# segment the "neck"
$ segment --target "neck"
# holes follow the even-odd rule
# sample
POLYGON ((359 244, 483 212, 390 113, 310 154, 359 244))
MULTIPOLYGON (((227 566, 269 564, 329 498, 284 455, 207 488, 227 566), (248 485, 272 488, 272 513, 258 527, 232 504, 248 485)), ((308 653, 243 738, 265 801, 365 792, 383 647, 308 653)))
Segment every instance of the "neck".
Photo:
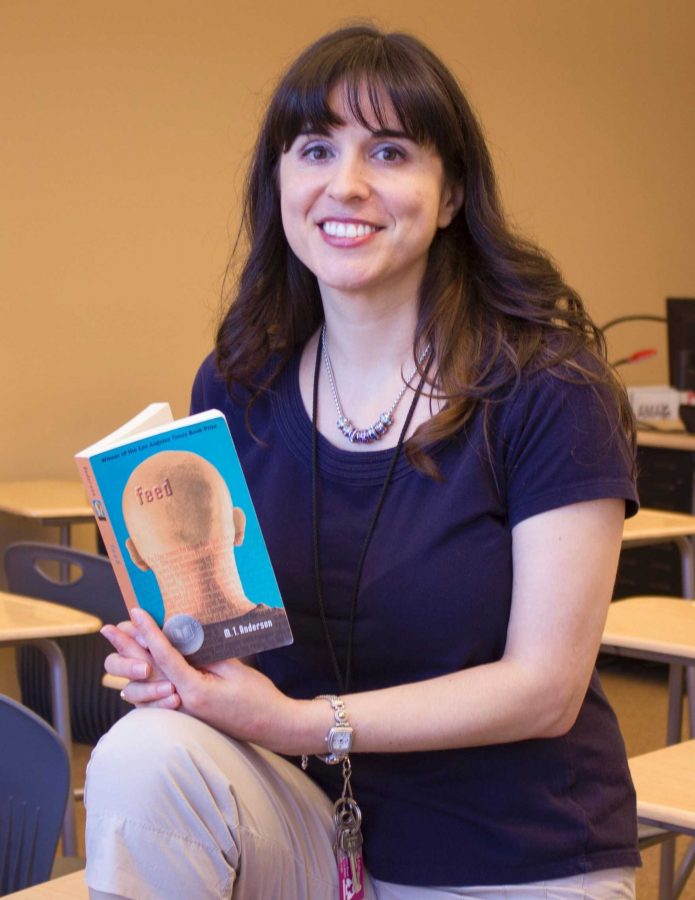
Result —
POLYGON ((351 301, 336 304, 324 301, 324 310, 327 341, 331 358, 335 366, 343 372, 362 373, 366 379, 387 379, 394 372, 399 374, 401 369, 411 371, 413 359, 413 345, 417 319, 417 312, 415 304, 372 305, 368 302, 351 301))
MULTIPOLYGON (((343 414, 357 430, 363 431, 373 427, 382 414, 388 411, 415 366, 414 345, 418 306, 416 292, 406 290, 399 296, 373 292, 369 295, 341 294, 321 287, 328 349, 336 388, 343 414)), ((420 379, 416 376, 393 413, 394 423, 377 443, 348 443, 343 430, 336 427, 337 411, 325 364, 322 360, 318 378, 318 427, 324 437, 337 446, 357 450, 384 449, 395 446, 400 427, 413 396, 412 391, 420 379)), ((320 340, 320 330, 312 336, 304 349, 299 374, 300 388, 306 410, 311 416, 316 354, 320 340)), ((432 415, 432 404, 421 399, 415 411, 409 434, 420 424, 432 415)))
POLYGON ((167 617, 183 611, 203 621, 217 621, 242 615, 250 611, 255 605, 246 597, 235 565, 216 558, 209 568, 203 564, 193 567, 187 572, 185 581, 175 583, 166 578, 158 578, 167 617))
MULTIPOLYGON (((337 426, 349 443, 370 444, 383 438, 394 423, 395 412, 417 373, 416 367, 406 375, 402 376, 402 382, 395 397, 389 406, 381 411, 373 423, 364 428, 359 428, 346 413, 339 396, 333 368, 327 346, 326 335, 326 325, 321 330, 315 366, 315 380, 318 376, 322 360, 326 371, 333 401, 338 416, 337 426)), ((418 355, 418 364, 422 365, 430 351, 429 343, 418 355)))

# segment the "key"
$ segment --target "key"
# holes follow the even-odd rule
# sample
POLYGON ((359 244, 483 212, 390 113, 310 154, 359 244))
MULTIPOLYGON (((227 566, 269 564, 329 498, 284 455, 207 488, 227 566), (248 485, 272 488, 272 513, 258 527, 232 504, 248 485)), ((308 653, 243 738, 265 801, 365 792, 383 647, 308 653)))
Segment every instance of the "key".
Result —
POLYGON ((338 868, 339 894, 340 900, 363 900, 364 896, 362 855, 360 847, 362 842, 361 835, 357 836, 357 848, 351 846, 355 840, 356 833, 342 832, 338 839, 341 845, 345 845, 345 849, 341 846, 336 847, 336 856, 338 868))
POLYGON ((363 841, 361 830, 358 826, 356 829, 352 830, 347 829, 341 832, 339 839, 340 847, 347 856, 349 861, 352 884, 353 896, 357 896, 362 891, 362 858, 361 849, 363 841))
POLYGON ((341 900, 358 900, 363 897, 363 888, 362 884, 363 870, 361 849, 363 841, 361 830, 361 813, 355 801, 349 797, 343 797, 335 805, 334 819, 336 826, 336 854, 338 863, 341 886, 341 900))
POLYGON ((338 869, 340 900, 364 900, 363 878, 363 865, 361 848, 363 842, 361 828, 362 815, 358 805, 352 796, 349 781, 349 768, 344 777, 344 788, 342 796, 334 804, 334 819, 336 830, 335 850, 338 869))

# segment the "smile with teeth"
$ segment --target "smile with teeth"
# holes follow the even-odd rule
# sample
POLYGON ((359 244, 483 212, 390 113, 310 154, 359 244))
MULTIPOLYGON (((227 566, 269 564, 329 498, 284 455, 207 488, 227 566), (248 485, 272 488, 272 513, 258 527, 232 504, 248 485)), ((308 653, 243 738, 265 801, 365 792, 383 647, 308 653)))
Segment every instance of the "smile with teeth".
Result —
POLYGON ((361 223, 360 224, 329 221, 322 222, 320 227, 328 236, 343 238, 360 238, 374 233, 379 230, 377 227, 361 223))

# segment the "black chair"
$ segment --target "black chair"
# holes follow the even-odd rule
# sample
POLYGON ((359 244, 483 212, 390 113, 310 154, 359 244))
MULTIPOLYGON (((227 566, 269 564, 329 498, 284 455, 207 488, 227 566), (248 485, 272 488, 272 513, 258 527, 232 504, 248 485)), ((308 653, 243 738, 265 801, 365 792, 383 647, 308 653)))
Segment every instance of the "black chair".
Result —
MULTIPOLYGON (((10 545, 5 552, 5 571, 9 589, 15 593, 63 604, 97 616, 105 623, 115 624, 127 616, 121 593, 109 560, 104 557, 47 543, 24 542, 10 545), (46 565, 52 563, 57 570, 69 566, 72 573, 77 569, 77 578, 61 582, 47 574, 46 565)), ((102 687, 103 663, 111 648, 107 641, 99 634, 56 639, 65 656, 69 685, 70 711, 73 740, 93 745, 130 707, 120 699, 119 692, 102 687)), ((51 702, 48 684, 48 665, 43 655, 28 645, 17 651, 18 676, 24 704, 47 720, 51 719, 51 702)))
POLYGON ((46 881, 50 877, 67 802, 69 787, 69 764, 66 749, 55 731, 35 713, 10 698, 0 694, 0 745, 2 752, 0 768, 0 896, 46 881))

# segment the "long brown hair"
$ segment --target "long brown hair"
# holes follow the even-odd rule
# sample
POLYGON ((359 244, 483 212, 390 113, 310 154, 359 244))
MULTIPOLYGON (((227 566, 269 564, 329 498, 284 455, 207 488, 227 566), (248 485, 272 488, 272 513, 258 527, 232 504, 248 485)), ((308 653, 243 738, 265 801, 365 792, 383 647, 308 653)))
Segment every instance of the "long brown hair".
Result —
POLYGON ((434 392, 446 401, 443 410, 421 425, 406 445, 410 460, 424 471, 436 475, 436 467, 425 448, 460 431, 479 405, 487 413, 496 399, 514 389, 524 371, 545 367, 556 377, 578 379, 606 387, 600 394, 617 408, 622 425, 633 435, 632 415, 623 391, 606 360, 604 337, 589 317, 578 294, 566 284, 554 263, 536 246, 512 232, 502 210, 491 160, 479 123, 454 76, 428 48, 411 35, 381 32, 370 26, 356 26, 325 35, 305 50, 284 74, 272 98, 261 127, 246 185, 241 229, 249 250, 237 278, 216 338, 217 363, 230 391, 239 385, 251 391, 251 403, 274 380, 295 351, 318 329, 324 317, 316 278, 290 250, 281 224, 278 163, 302 130, 323 131, 341 124, 328 104, 332 88, 342 85, 351 114, 365 128, 386 127, 382 97, 388 97, 403 130, 416 142, 433 146, 442 158, 447 178, 463 187, 463 205, 449 226, 435 234, 420 291, 414 353, 431 341, 436 365, 431 375, 434 392))

